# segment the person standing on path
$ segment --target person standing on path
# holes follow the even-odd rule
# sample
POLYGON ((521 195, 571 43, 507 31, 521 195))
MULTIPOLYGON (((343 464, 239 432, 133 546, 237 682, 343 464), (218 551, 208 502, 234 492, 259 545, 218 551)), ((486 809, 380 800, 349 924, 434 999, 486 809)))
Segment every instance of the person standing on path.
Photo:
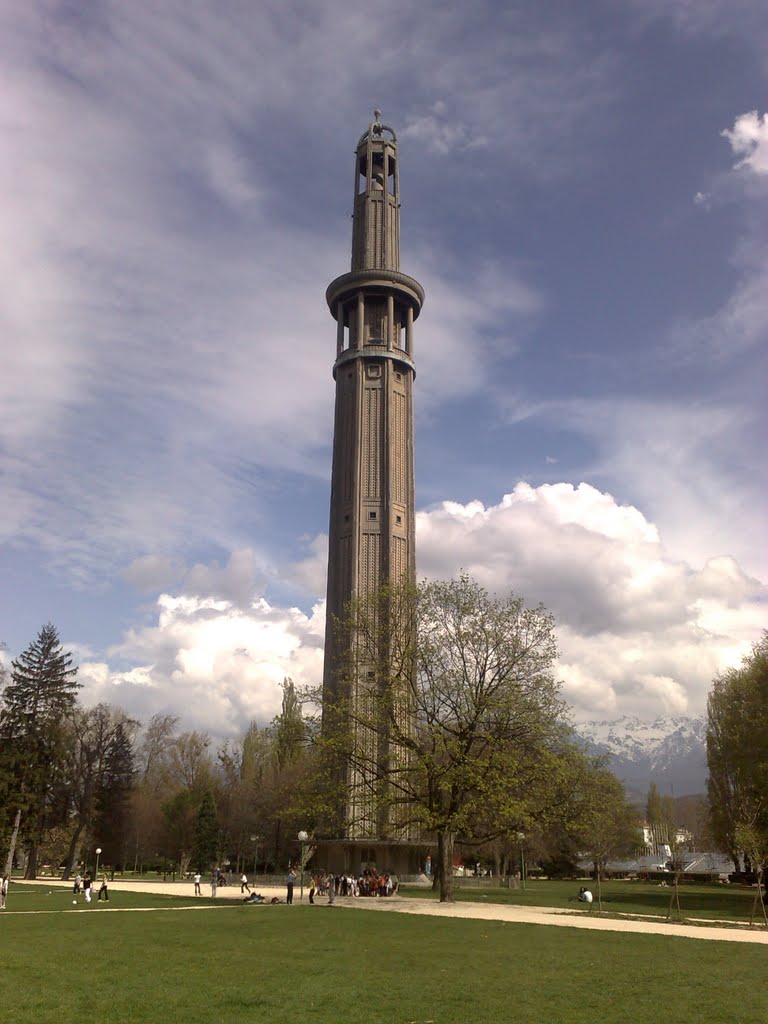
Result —
POLYGON ((290 868, 287 875, 286 880, 287 893, 286 900, 286 904, 293 905, 293 894, 295 881, 297 876, 293 868, 290 868))
POLYGON ((105 902, 109 902, 108 886, 106 873, 103 873, 101 880, 101 884, 98 893, 97 902, 101 902, 103 897, 105 902))
POLYGON ((201 890, 201 875, 199 871, 197 871, 194 876, 194 895, 202 895, 201 890))
POLYGON ((248 881, 247 876, 244 871, 241 877, 241 895, 245 890, 250 894, 251 890, 248 881))

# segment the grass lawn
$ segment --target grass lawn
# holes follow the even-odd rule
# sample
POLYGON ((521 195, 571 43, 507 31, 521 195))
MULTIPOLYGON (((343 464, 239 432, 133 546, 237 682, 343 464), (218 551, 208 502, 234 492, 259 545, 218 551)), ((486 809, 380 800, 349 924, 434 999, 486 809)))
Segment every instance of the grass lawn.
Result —
MULTIPOLYGON (((730 920, 748 923, 756 890, 745 886, 732 886, 684 884, 679 887, 680 906, 683 917, 694 919, 730 920)), ((454 889, 454 896, 457 901, 496 903, 535 907, 542 906, 582 909, 573 899, 583 882, 539 880, 528 880, 525 891, 497 887, 454 889)), ((671 885, 667 888, 651 883, 620 881, 607 881, 602 884, 603 908, 604 912, 639 914, 666 917, 672 893, 671 885)), ((404 896, 436 900, 437 894, 428 889, 402 886, 401 892, 404 896)), ((597 912, 597 892, 595 883, 589 886, 596 898, 591 912, 597 912)), ((763 922, 758 904, 755 917, 755 922, 763 922)))
POLYGON ((0 915, 2 1018, 14 1024, 177 1024, 240 1024, 259 1021, 286 1024, 496 1024, 509 1021, 537 1024, 658 1024, 660 1015, 679 1024, 723 1021, 729 1024, 763 1024, 768 1017, 764 947, 661 936, 585 932, 565 928, 416 917, 319 906, 251 906, 220 902, 215 910, 182 911, 183 906, 205 907, 209 900, 115 892, 109 907, 167 908, 165 912, 121 913, 96 906, 72 908, 72 893, 14 886, 8 910, 0 915), (49 910, 38 915, 20 911, 49 910))

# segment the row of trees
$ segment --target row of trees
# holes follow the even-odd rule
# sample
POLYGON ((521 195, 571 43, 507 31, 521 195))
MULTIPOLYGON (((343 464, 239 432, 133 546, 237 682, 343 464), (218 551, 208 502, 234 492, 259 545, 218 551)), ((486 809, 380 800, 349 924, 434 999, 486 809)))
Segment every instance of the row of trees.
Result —
POLYGON ((281 714, 267 727, 252 725, 239 742, 228 742, 213 754, 209 735, 196 731, 180 731, 177 716, 157 714, 144 726, 118 708, 103 703, 87 709, 79 704, 76 671, 71 654, 63 650, 55 626, 45 625, 34 642, 12 664, 0 697, 0 849, 7 871, 15 860, 24 864, 26 877, 34 878, 43 863, 62 867, 65 879, 82 863, 93 865, 95 847, 102 849, 101 862, 116 869, 174 865, 181 872, 229 859, 237 869, 256 862, 282 864, 288 856, 302 810, 293 796, 304 789, 309 762, 311 724, 304 720, 293 683, 285 681, 281 714))
POLYGON ((553 618, 542 608, 527 608, 519 597, 493 598, 467 576, 453 581, 389 588, 350 609, 345 649, 351 652, 336 695, 325 694, 323 729, 312 713, 321 707, 321 693, 298 694, 286 680, 281 714, 268 727, 251 726, 245 736, 212 752, 210 738, 201 732, 180 732, 175 716, 155 716, 145 727, 110 705, 81 708, 72 656, 62 651, 55 628, 49 625, 13 665, 0 705, 0 830, 12 857, 16 834, 31 878, 42 861, 64 865, 65 876, 99 845, 105 862, 118 868, 173 862, 181 871, 227 859, 239 870, 257 858, 278 868, 290 858, 298 828, 319 836, 336 836, 344 825, 348 779, 354 779, 359 805, 393 838, 405 833, 437 848, 436 877, 442 899, 451 899, 455 844, 495 861, 500 872, 509 872, 523 842, 529 854, 552 870, 571 868, 578 856, 589 855, 599 870, 608 859, 637 847, 636 812, 628 805, 622 786, 601 761, 588 757, 573 740, 554 672, 556 653, 553 618))
POLYGON ((720 847, 731 856, 737 872, 741 870, 743 857, 745 871, 757 874, 758 892, 762 892, 762 879, 768 863, 768 632, 766 632, 741 665, 717 676, 708 700, 707 756, 709 769, 708 794, 711 808, 713 832, 720 847))

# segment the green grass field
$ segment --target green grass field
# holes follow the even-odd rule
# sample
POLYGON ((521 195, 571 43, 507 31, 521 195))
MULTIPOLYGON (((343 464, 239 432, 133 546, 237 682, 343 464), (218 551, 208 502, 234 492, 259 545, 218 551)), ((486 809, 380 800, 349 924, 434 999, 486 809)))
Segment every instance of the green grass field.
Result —
MULTIPOLYGON (((690 919, 734 921, 748 923, 756 891, 750 887, 685 884, 679 887, 679 897, 682 916, 690 919)), ((456 901, 495 903, 534 907, 541 906, 583 910, 573 899, 582 882, 539 880, 528 880, 525 891, 497 887, 454 889, 456 901)), ((602 884, 603 908, 604 912, 666 917, 673 888, 651 883, 620 881, 609 881, 602 884)), ((415 898, 436 899, 437 895, 429 889, 402 887, 402 895, 415 898)), ((597 912, 597 890, 594 883, 589 884, 596 898, 591 912, 597 912)), ((755 921, 762 921, 758 905, 755 921)))
POLYGON ((140 1024, 242 1024, 248 1022, 331 1024, 500 1024, 507 1021, 582 1024, 657 1024, 661 1016, 677 1023, 763 1024, 768 1017, 764 946, 652 936, 366 912, 324 906, 251 906, 197 899, 115 892, 109 907, 72 908, 70 891, 16 886, 0 919, 2 1019, 17 1024, 140 1024), (125 913, 117 908, 143 908, 147 913, 125 913))

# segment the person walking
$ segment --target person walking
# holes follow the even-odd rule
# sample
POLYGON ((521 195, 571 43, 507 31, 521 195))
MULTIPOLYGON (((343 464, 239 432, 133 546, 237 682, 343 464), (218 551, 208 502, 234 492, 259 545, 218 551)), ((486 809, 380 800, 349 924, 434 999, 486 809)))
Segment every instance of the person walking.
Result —
POLYGON ((106 873, 103 873, 97 898, 97 902, 101 902, 103 896, 104 902, 109 902, 109 898, 107 877, 106 873))
POLYGON ((310 877, 308 896, 310 905, 314 905, 314 897, 316 890, 316 881, 314 876, 310 877))
POLYGON ((201 890, 201 875, 200 871, 197 871, 194 876, 194 895, 202 895, 201 890))
POLYGON ((247 875, 243 872, 241 879, 241 894, 246 891, 249 893, 252 892, 248 883, 247 875))
POLYGON ((297 876, 293 868, 290 868, 286 877, 286 889, 287 887, 286 904, 293 905, 293 894, 295 881, 297 876))
POLYGON ((86 871, 83 881, 83 888, 86 903, 91 903, 92 897, 92 880, 90 871, 86 871))

